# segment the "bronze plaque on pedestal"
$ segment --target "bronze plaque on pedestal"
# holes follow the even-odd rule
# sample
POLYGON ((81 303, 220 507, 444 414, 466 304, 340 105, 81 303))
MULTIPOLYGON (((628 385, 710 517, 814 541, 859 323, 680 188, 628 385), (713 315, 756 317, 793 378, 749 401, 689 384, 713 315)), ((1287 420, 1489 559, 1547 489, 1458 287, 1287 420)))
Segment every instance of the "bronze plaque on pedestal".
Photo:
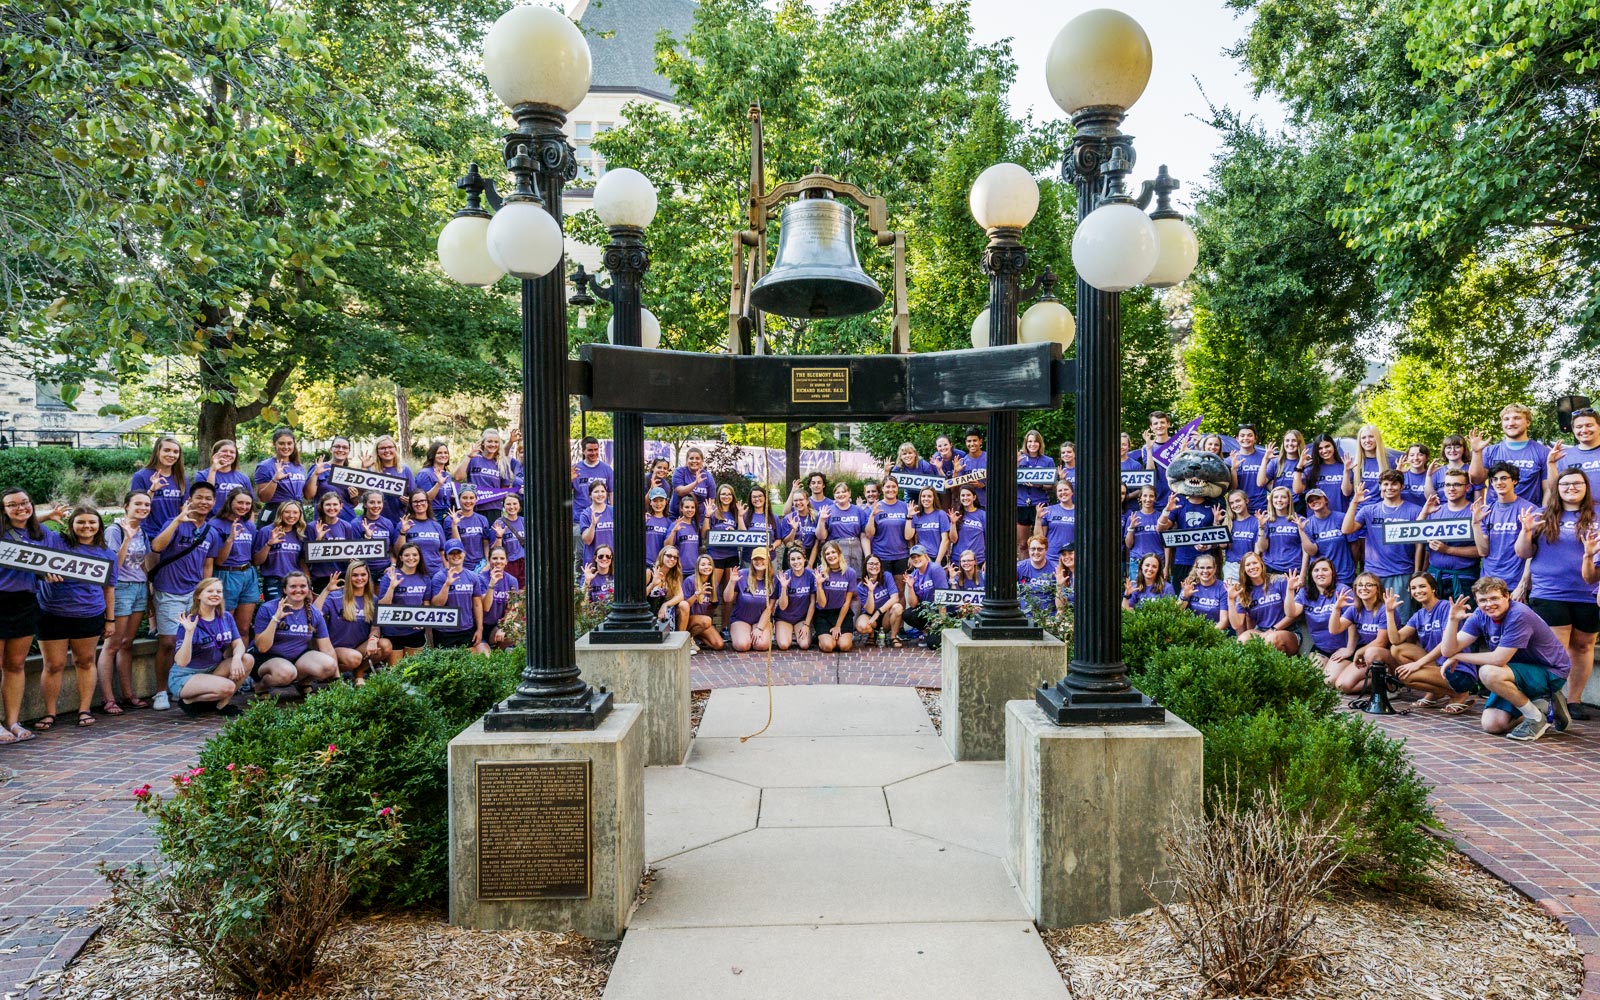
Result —
POLYGON ((586 898, 591 895, 590 760, 525 762, 476 762, 477 817, 478 897, 483 900, 586 898))
POLYGON ((791 371, 791 403, 830 404, 848 403, 850 399, 850 369, 846 367, 833 368, 796 368, 791 371))

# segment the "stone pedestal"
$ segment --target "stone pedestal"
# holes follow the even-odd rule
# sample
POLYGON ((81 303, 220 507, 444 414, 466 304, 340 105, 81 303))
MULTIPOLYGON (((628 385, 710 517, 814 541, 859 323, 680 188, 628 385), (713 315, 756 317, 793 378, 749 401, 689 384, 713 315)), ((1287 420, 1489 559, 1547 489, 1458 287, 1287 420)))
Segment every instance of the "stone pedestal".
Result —
POLYGON ((483 930, 520 929, 578 933, 594 939, 618 939, 627 924, 644 867, 644 739, 640 705, 618 703, 595 731, 485 733, 481 719, 451 741, 448 749, 450 868, 449 916, 452 924, 483 930), (574 800, 569 797, 545 810, 536 794, 506 795, 507 784, 534 784, 546 780, 546 772, 535 768, 509 768, 493 772, 498 790, 486 801, 480 830, 480 776, 497 765, 542 763, 567 762, 562 781, 587 769, 587 825, 588 859, 587 888, 555 889, 563 898, 531 898, 527 873, 549 860, 539 856, 551 841, 549 831, 559 823, 567 831, 558 842, 583 844, 582 832, 572 836, 574 800), (507 830, 514 841, 527 843, 526 862, 505 863, 507 830))
POLYGON ((1055 726, 1032 700, 1011 702, 1006 709, 1006 863, 1035 921, 1043 928, 1065 927, 1129 915, 1150 907, 1142 884, 1165 880, 1168 869, 1160 843, 1179 813, 1197 814, 1202 809, 1203 743, 1201 733, 1169 712, 1163 725, 1055 726))
POLYGON ((941 641, 941 696, 942 738, 957 761, 1001 760, 1006 756, 1006 704, 1013 700, 1030 698, 1041 681, 1052 683, 1066 672, 1067 647, 1059 640, 1047 634, 1043 640, 976 640, 957 629, 944 630, 941 641))
POLYGON ((594 687, 606 686, 618 702, 641 705, 643 712, 642 723, 646 765, 682 765, 690 747, 690 635, 686 632, 672 632, 661 643, 633 645, 593 644, 587 634, 577 641, 577 662, 583 677, 594 687))

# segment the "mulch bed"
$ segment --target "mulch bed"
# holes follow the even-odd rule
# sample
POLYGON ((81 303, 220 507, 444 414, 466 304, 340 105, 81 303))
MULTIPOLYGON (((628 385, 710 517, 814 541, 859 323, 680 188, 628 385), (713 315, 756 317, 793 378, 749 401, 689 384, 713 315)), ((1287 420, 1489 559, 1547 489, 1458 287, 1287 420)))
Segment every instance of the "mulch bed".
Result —
POLYGON ((942 728, 941 689, 933 687, 917 687, 917 692, 929 717, 936 734, 942 734, 942 728))
MULTIPOLYGON (((1433 899, 1414 900, 1385 896, 1358 898, 1338 891, 1316 906, 1317 922, 1308 935, 1310 957, 1298 965, 1305 973, 1274 996, 1303 1000, 1563 1000, 1580 996, 1583 977, 1582 956, 1573 937, 1543 910, 1461 856, 1452 853, 1439 877, 1433 899)), ((1127 918, 1041 934, 1074 1000, 1196 1000, 1210 996, 1164 922, 1153 910, 1127 918)))

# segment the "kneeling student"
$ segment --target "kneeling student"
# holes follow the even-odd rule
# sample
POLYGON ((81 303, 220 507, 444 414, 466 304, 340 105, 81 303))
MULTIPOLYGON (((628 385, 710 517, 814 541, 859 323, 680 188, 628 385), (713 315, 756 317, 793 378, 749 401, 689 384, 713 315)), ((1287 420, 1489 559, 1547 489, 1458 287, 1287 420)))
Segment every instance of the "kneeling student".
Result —
POLYGON ((167 689, 170 696, 186 713, 193 714, 193 706, 212 703, 220 711, 227 711, 231 699, 250 673, 254 660, 248 653, 235 621, 225 610, 225 589, 221 579, 209 576, 196 586, 188 612, 177 617, 181 633, 174 655, 174 666, 169 676, 167 689))
POLYGON ((1511 600, 1507 582, 1495 577, 1483 577, 1472 588, 1479 607, 1473 612, 1466 597, 1453 602, 1441 650, 1447 657, 1444 666, 1447 678, 1451 669, 1475 672, 1480 683, 1491 692, 1480 722, 1485 731, 1521 741, 1536 741, 1550 729, 1543 699, 1548 699, 1557 730, 1564 731, 1571 722, 1562 689, 1572 665, 1567 651, 1551 629, 1529 606, 1511 600), (1468 651, 1479 637, 1492 647, 1488 652, 1474 653, 1468 651))

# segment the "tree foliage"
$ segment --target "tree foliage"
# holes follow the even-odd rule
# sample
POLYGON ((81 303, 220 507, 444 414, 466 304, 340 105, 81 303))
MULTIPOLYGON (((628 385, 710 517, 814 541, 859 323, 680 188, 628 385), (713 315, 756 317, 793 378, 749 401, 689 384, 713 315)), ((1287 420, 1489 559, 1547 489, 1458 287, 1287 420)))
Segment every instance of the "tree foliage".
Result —
POLYGON ((1326 424, 1348 392, 1340 393, 1340 380, 1330 375, 1314 348, 1262 352, 1258 339, 1247 333, 1235 319, 1218 314, 1202 300, 1194 306, 1192 333, 1185 346, 1183 360, 1188 379, 1183 408, 1184 416, 1205 415, 1204 430, 1229 433, 1242 422, 1254 422, 1262 435, 1275 437, 1291 427, 1312 434, 1326 424))
POLYGON ((138 373, 161 356, 194 359, 188 390, 199 400, 202 444, 272 410, 295 376, 344 380, 364 371, 421 385, 494 384, 504 378, 492 360, 513 346, 514 315, 503 300, 453 286, 431 265, 433 236, 446 213, 453 160, 465 149, 490 146, 496 136, 472 61, 482 30, 499 8, 482 0, 411 0, 377 9, 325 0, 217 5, 184 0, 27 0, 7 8, 0 43, 0 223, 7 340, 39 371, 69 384, 138 373))

